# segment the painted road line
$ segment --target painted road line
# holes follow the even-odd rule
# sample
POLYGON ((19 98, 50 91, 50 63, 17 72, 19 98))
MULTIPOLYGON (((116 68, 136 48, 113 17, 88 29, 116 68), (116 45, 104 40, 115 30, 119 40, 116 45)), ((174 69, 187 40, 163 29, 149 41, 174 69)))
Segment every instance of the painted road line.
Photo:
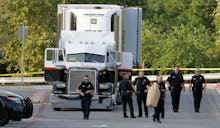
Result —
POLYGON ((107 128, 108 126, 104 124, 100 125, 92 125, 92 127, 97 128, 107 128))

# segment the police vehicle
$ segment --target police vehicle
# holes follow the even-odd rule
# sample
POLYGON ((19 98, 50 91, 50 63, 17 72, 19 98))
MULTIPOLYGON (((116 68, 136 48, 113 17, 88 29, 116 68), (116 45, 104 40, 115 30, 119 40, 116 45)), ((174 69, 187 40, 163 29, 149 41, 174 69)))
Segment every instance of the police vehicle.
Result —
POLYGON ((12 92, 1 90, 0 91, 0 126, 4 126, 5 125, 11 120, 16 121, 20 121, 25 118, 30 118, 32 116, 33 110, 33 105, 31 100, 29 99, 31 98, 21 96, 21 95, 16 94, 12 92))

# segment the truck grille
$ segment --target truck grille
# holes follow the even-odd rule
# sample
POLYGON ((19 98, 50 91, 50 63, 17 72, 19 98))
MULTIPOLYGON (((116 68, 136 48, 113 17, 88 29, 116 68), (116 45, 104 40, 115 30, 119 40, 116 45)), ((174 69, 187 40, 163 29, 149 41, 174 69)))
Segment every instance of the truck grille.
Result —
POLYGON ((77 90, 78 84, 79 86, 82 81, 83 83, 84 76, 87 75, 89 76, 89 79, 92 84, 93 84, 95 91, 96 93, 96 70, 82 69, 70 69, 69 74, 69 84, 68 84, 69 86, 68 91, 69 89, 69 93, 76 93, 76 88, 77 90))

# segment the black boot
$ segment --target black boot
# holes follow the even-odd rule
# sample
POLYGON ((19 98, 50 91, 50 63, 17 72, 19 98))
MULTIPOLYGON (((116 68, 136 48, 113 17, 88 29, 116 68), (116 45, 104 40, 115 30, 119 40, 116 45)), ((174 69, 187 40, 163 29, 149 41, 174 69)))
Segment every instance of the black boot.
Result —
POLYGON ((159 120, 157 120, 157 123, 161 123, 161 121, 159 120))
POLYGON ((157 123, 161 123, 160 118, 160 116, 159 113, 156 117, 157 121, 157 123))
POLYGON ((153 122, 157 121, 156 120, 156 115, 154 113, 153 118, 153 122))
POLYGON ((123 117, 125 118, 128 118, 127 114, 125 112, 123 117))
POLYGON ((161 115, 161 118, 165 118, 165 116, 163 112, 161 115))
POLYGON ((130 118, 137 118, 133 115, 132 114, 130 118))

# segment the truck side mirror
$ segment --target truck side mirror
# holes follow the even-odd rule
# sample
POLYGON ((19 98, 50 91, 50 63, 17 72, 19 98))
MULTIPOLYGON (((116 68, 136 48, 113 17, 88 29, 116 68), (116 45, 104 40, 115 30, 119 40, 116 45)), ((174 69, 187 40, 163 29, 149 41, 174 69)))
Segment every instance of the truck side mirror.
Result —
POLYGON ((121 66, 121 63, 120 62, 116 62, 116 66, 121 66))

